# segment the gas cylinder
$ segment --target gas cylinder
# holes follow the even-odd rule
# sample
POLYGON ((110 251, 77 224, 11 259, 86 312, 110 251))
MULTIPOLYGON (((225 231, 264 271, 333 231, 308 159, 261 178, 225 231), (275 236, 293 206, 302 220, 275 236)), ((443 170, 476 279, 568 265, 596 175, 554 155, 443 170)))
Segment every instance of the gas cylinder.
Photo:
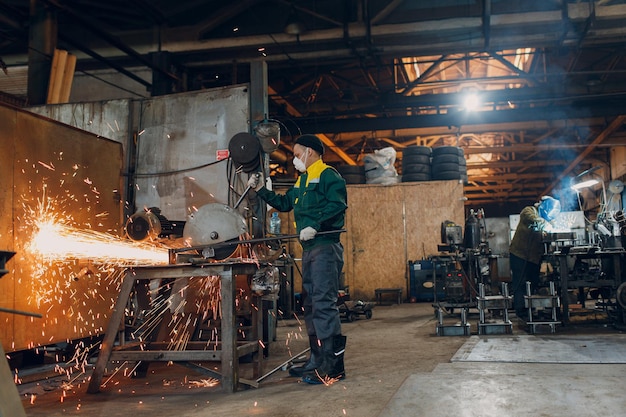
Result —
POLYGON ((474 210, 470 210, 470 214, 466 220, 465 226, 464 245, 465 249, 477 249, 480 244, 480 226, 479 221, 474 210))

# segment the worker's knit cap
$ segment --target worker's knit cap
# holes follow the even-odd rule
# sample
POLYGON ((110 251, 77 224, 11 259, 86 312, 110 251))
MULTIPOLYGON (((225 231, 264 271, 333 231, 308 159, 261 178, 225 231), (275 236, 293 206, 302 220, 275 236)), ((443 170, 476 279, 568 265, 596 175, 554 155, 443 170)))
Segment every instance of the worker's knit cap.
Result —
POLYGON ((320 139, 316 136, 311 134, 306 134, 301 136, 296 139, 296 143, 314 150, 321 155, 324 153, 324 148, 323 144, 320 139))

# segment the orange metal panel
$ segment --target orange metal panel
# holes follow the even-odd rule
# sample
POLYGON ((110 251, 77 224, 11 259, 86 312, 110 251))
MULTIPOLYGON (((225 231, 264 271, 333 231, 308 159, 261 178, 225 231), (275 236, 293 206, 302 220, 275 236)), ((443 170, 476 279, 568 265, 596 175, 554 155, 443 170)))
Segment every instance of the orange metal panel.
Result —
POLYGON ((80 229, 119 234, 121 227, 121 206, 120 197, 122 158, 122 148, 120 144, 22 110, 0 106, 0 136, 4 152, 0 169, 3 180, 0 189, 4 197, 0 203, 0 249, 18 252, 6 266, 11 272, 0 280, 0 307, 42 314, 42 319, 0 312, 0 340, 8 352, 100 334, 104 332, 111 306, 116 296, 118 280, 104 272, 102 267, 91 265, 87 259, 66 261, 59 263, 40 258, 28 248, 34 232, 36 218, 53 214, 63 223, 80 229), (94 272, 82 276, 78 273, 86 266, 94 272))
MULTIPOLYGON (((0 163, 0 214, 0 250, 9 251, 14 251, 13 234, 13 167, 14 141, 16 125, 16 113, 12 108, 0 106, 0 144, 2 144, 2 159, 0 163)), ((15 309, 15 293, 14 274, 10 272, 0 279, 0 306, 9 309, 15 309)), ((7 346, 6 342, 11 340, 14 324, 14 316, 0 313, 0 341, 5 341, 5 349, 10 350, 11 346, 7 346)), ((12 271, 14 264, 14 258, 5 264, 7 270, 12 271)))

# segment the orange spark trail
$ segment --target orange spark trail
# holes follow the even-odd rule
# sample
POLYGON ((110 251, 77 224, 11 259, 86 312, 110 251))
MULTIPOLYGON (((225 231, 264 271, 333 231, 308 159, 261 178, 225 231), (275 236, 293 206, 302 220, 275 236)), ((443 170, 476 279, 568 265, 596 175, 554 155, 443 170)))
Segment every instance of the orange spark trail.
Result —
POLYGON ((40 255, 46 260, 55 261, 64 261, 72 259, 88 259, 94 262, 126 264, 168 264, 168 250, 161 248, 157 248, 149 245, 123 240, 112 235, 91 230, 83 230, 56 222, 50 219, 44 220, 35 222, 35 231, 30 244, 30 251, 40 255))

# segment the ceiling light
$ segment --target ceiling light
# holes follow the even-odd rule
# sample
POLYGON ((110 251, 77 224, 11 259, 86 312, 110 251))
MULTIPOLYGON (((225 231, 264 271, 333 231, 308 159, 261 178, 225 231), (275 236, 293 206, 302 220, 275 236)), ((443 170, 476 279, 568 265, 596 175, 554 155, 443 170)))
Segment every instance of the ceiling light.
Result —
POLYGON ((578 190, 585 188, 590 187, 599 183, 600 182, 599 180, 594 178, 595 179, 591 179, 579 182, 573 183, 570 188, 577 191, 578 190))
POLYGON ((298 36, 306 32, 306 28, 304 24, 300 19, 295 8, 296 7, 292 7, 287 20, 284 30, 286 34, 298 36))
POLYGON ((470 93, 466 93, 463 99, 463 106, 466 111, 475 111, 479 109, 482 103, 478 94, 474 92, 468 92, 470 93))

